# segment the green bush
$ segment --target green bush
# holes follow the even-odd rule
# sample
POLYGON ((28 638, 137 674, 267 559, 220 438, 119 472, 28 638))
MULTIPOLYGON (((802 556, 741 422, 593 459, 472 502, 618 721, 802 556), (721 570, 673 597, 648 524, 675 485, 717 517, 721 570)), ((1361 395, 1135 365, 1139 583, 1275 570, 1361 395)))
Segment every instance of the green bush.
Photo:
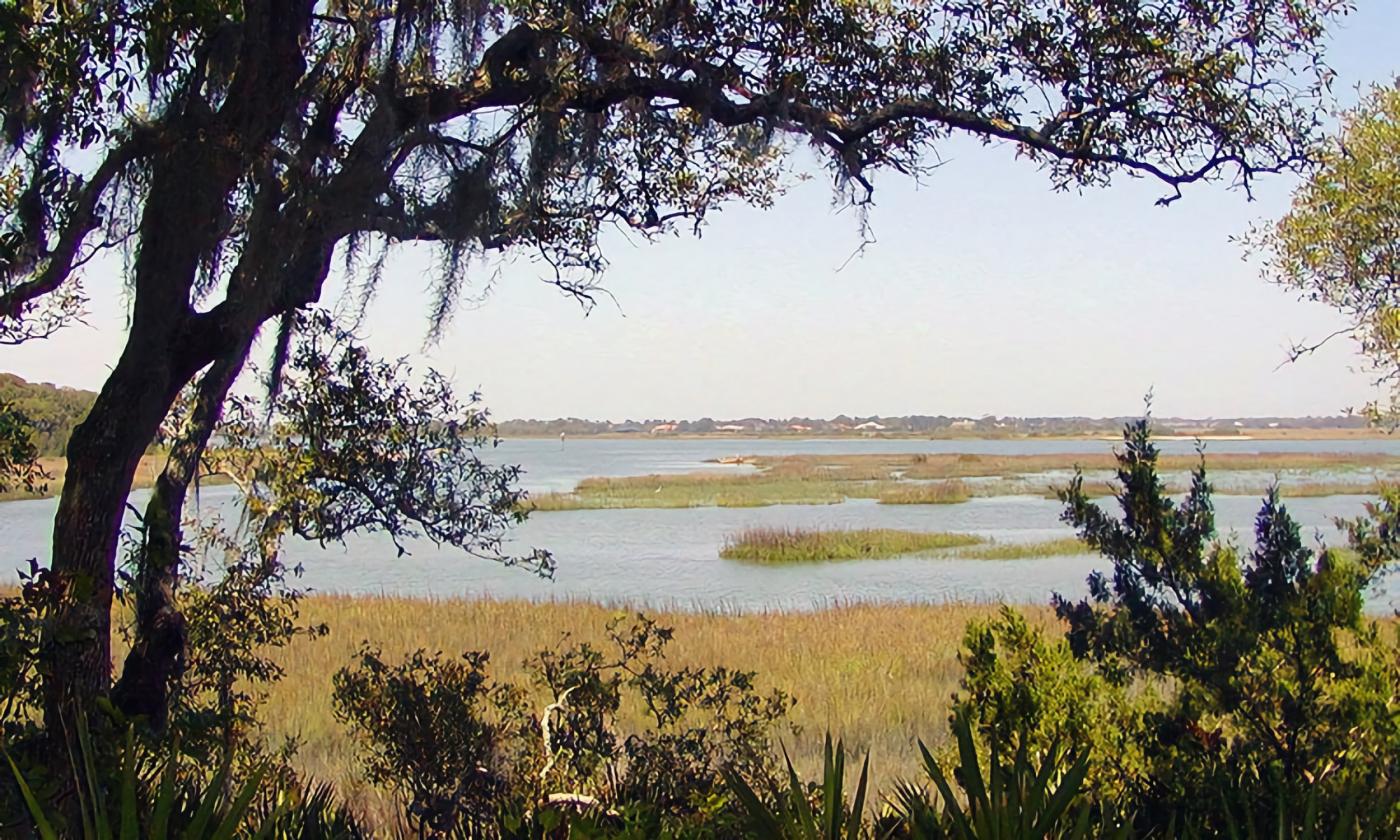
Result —
POLYGON ((1218 539, 1204 464, 1194 472, 1190 490, 1180 502, 1170 499, 1161 480, 1147 419, 1127 426, 1118 469, 1118 516, 1086 497, 1081 476, 1060 494, 1080 538, 1112 562, 1112 572, 1091 575, 1087 600, 1055 599, 1056 612, 1068 627, 1064 641, 1048 640, 1012 611, 968 628, 959 708, 970 709, 981 737, 1005 739, 1020 730, 1039 747, 1058 737, 1087 750, 1091 761, 1085 795, 1104 803, 1118 802, 1144 831, 1171 826, 1209 835, 1232 826, 1267 826, 1269 831, 1394 831, 1400 824, 1400 645, 1363 609, 1366 589, 1400 556, 1400 491, 1388 489, 1363 519, 1340 523, 1348 537, 1348 549, 1309 548, 1275 492, 1265 498, 1256 521, 1254 546, 1247 550, 1218 539))
POLYGON ((628 623, 620 619, 608 623, 606 648, 564 638, 557 649, 541 651, 527 666, 533 677, 529 686, 493 683, 485 654, 468 653, 458 660, 418 651, 397 665, 386 663, 378 649, 364 648, 356 664, 335 675, 335 712, 355 732, 368 778, 407 799, 409 820, 419 829, 530 832, 561 820, 609 831, 639 831, 704 835, 733 817, 722 773, 733 771, 764 779, 772 773, 772 733, 793 703, 783 692, 760 693, 752 673, 722 668, 671 668, 663 661, 672 631, 639 614, 628 623), (627 736, 619 732, 618 718, 626 703, 646 714, 648 726, 627 736))
POLYGON ((477 822, 487 817, 491 803, 507 791, 497 756, 500 729, 485 718, 494 688, 485 672, 488 656, 475 652, 453 659, 419 650, 397 665, 386 664, 379 650, 365 645, 354 668, 341 669, 334 677, 335 714, 360 736, 361 757, 368 779, 405 797, 412 821, 434 830, 444 830, 463 821, 477 822))
POLYGON ((1199 808, 1207 821, 1218 791, 1253 777, 1278 780, 1253 796, 1248 808, 1260 816, 1280 813, 1301 819, 1311 793, 1321 814, 1340 815, 1348 791, 1369 785, 1392 802, 1399 802, 1400 721, 1397 717, 1398 650, 1363 611, 1366 588, 1400 556, 1400 490, 1388 489, 1366 518, 1344 524, 1351 550, 1309 548, 1275 492, 1269 492, 1257 516, 1254 547, 1247 551, 1217 539, 1209 484, 1203 463, 1194 473, 1190 490, 1180 503, 1168 498, 1159 477, 1147 419, 1128 425, 1118 467, 1120 517, 1113 516, 1083 496, 1081 477, 1062 493, 1066 521, 1114 564, 1111 578, 1098 573, 1089 578, 1090 598, 1076 602, 1056 598, 1056 611, 1067 623, 1070 648, 1114 684, 1160 680, 1168 705, 1145 719, 1143 741, 1152 772, 1147 808, 1199 808))
POLYGON ((1118 800, 1131 795, 1148 773, 1140 739, 1145 714, 1161 703, 1154 692, 1130 689, 1106 679, 1092 665, 1075 657, 1064 637, 1048 637, 1011 607, 1004 607, 996 618, 971 621, 965 631, 964 646, 959 658, 964 670, 955 704, 955 716, 964 714, 983 744, 1023 744, 1032 751, 1048 751, 1054 744, 1071 745, 1090 762, 1085 789, 1101 800, 1118 800))

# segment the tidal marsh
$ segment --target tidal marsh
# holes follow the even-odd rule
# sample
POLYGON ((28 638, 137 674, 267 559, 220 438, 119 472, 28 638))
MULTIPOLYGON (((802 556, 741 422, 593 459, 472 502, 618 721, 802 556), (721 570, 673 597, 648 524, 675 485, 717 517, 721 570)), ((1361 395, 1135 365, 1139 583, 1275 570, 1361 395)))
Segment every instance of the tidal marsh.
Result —
POLYGON ((1088 554, 1094 551, 1086 544, 1074 536, 1060 539, 1032 542, 1015 542, 982 544, 954 550, 953 555, 963 559, 1002 560, 1026 559, 1088 554))
MULTIPOLYGON (((1015 495, 1036 495, 1054 498, 1054 488, 1068 484, 1068 473, 1078 467, 1086 473, 1085 490, 1092 496, 1112 495, 1112 455, 1107 453, 995 455, 917 453, 893 454, 746 456, 741 460, 755 469, 582 479, 571 492, 533 494, 525 505, 536 512, 629 508, 740 507, 837 504, 852 499, 871 499, 883 504, 958 504, 974 498, 1015 495)), ((1223 453, 1206 458, 1219 494, 1262 496, 1279 473, 1290 472, 1277 480, 1284 497, 1373 494, 1379 482, 1400 477, 1400 457, 1371 453, 1298 453, 1223 453)), ((1198 464, 1196 455, 1162 455, 1161 463, 1172 492, 1183 492, 1187 486, 1186 473, 1198 464)))
MULTIPOLYGON (((856 754, 872 751, 872 770, 881 786, 918 772, 917 738, 936 748, 946 742, 949 701, 962 671, 957 659, 967 621, 996 614, 995 605, 950 604, 926 606, 846 606, 815 612, 726 615, 692 613, 650 614, 676 632, 666 660, 674 667, 722 665, 756 672, 761 689, 781 688, 798 699, 790 717, 800 730, 780 734, 798 769, 808 774, 820 769, 823 736, 829 731, 839 735, 856 754)), ((455 654, 468 650, 489 650, 494 680, 526 682, 523 663, 537 652, 571 642, 605 643, 604 627, 619 611, 592 604, 480 600, 421 600, 385 597, 310 596, 302 603, 304 620, 331 628, 325 638, 299 637, 276 657, 287 674, 267 696, 265 740, 274 747, 293 737, 301 742, 293 763, 300 769, 335 784, 341 794, 372 815, 392 812, 386 796, 363 780, 348 733, 334 717, 329 700, 334 672, 350 662, 362 640, 373 640, 390 662, 420 648, 455 654)), ((1048 607, 1022 608, 1035 625, 1058 631, 1058 625, 1048 607)), ((627 708, 623 713, 624 726, 641 729, 647 720, 644 708, 627 708)))
POLYGON ((822 530, 762 527, 748 529, 727 537, 720 551, 720 556, 726 559, 773 565, 886 558, 975 545, 986 541, 974 535, 936 532, 920 532, 891 529, 858 529, 822 530))
POLYGON ((914 483, 901 482, 896 486, 881 490, 877 497, 879 504, 955 504, 968 501, 972 496, 966 483, 957 479, 943 481, 914 483))

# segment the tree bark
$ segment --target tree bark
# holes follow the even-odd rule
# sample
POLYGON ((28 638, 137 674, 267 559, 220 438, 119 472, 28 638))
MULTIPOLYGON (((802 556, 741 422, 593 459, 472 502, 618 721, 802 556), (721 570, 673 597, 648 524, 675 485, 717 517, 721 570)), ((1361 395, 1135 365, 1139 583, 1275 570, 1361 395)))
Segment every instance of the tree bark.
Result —
MULTIPOLYGON (((301 40, 309 25, 313 3, 245 0, 236 69, 221 108, 213 113, 198 91, 192 91, 165 125, 162 150, 155 156, 139 231, 139 248, 133 276, 134 298, 127 346, 87 417, 75 430, 68 446, 68 465, 54 526, 52 570, 63 591, 46 624, 39 663, 44 675, 45 725, 52 741, 69 741, 73 712, 85 712, 109 689, 112 671, 110 641, 116 551, 122 516, 136 466, 180 390, 204 367, 229 348, 233 334, 219 334, 219 321, 194 314, 190 295, 201 260, 222 237, 228 197, 239 180, 262 156, 295 101, 295 88, 305 69, 301 40)), ((59 776, 67 776, 68 744, 59 742, 51 752, 59 776)), ((179 511, 171 489, 160 496, 166 510, 179 511)))
POLYGON ((69 737, 73 711, 88 711, 94 700, 108 691, 111 674, 110 632, 117 540, 135 469, 181 389, 209 359, 198 352, 210 337, 191 335, 189 295, 203 253, 219 221, 223 203, 238 173, 202 142, 183 143, 157 164, 141 225, 140 250, 135 267, 135 296, 127 345, 85 420, 74 431, 67 450, 68 462, 54 526, 52 568, 63 593, 48 622, 40 656, 45 678, 45 724, 49 735, 69 737))
POLYGON ((253 336, 250 332, 212 365, 201 379, 187 428, 173 446, 146 508, 143 524, 144 537, 135 583, 135 624, 133 644, 124 663, 122 674, 112 693, 115 705, 128 717, 144 716, 157 731, 165 728, 169 710, 169 690, 183 673, 186 642, 185 619, 175 600, 183 548, 182 529, 183 507, 189 485, 196 477, 204 450, 219 421, 224 401, 250 350, 253 336))
POLYGON ((87 710, 93 699, 107 692, 111 669, 110 636, 116 550, 122 516, 136 466, 183 383, 175 384, 168 368, 168 357, 158 344, 133 337, 86 419, 75 429, 69 444, 67 471, 54 526, 52 567, 63 593, 49 620, 43 647, 46 727, 51 736, 71 737, 72 711, 87 710))

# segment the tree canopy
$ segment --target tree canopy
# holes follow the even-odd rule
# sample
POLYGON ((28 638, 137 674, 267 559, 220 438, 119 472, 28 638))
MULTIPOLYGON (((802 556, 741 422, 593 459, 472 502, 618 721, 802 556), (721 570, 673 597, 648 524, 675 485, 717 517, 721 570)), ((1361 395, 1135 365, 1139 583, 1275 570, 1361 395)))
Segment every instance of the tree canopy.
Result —
POLYGON ((89 391, 43 383, 32 383, 12 374, 0 373, 0 401, 5 401, 27 418, 34 447, 38 456, 55 456, 63 453, 72 430, 91 407, 95 394, 89 391))
MULTIPOLYGON (((1326 23, 1348 10, 1346 0, 1231 0, 1131 3, 1090 0, 795 0, 754 4, 689 0, 297 0, 109 0, 87 3, 30 0, 0 6, 0 102, 4 102, 0 212, 0 341, 15 342, 48 335, 83 312, 83 267, 106 250, 123 250, 130 305, 129 337, 86 421, 73 432, 54 534, 53 572, 66 589, 45 645, 49 719, 70 701, 89 702, 110 685, 109 624, 120 519, 135 466, 182 390, 195 383, 194 407, 147 507, 147 567, 170 568, 186 489, 262 326, 279 324, 271 376, 275 386, 303 309, 316 302, 338 257, 368 299, 383 280, 383 255, 394 242, 434 244, 442 265, 428 324, 436 329, 451 314, 465 270, 478 255, 504 251, 535 257, 549 280, 586 300, 605 266, 599 235, 616 227, 648 238, 700 224, 726 201, 766 206, 781 189, 786 152, 807 143, 830 170, 839 196, 864 206, 882 173, 917 177, 929 172, 942 142, 957 133, 1010 144, 1059 189, 1104 185, 1117 174, 1156 179, 1170 204, 1187 184, 1222 178, 1247 188, 1258 174, 1296 168, 1311 149, 1329 76, 1322 51, 1326 23)), ((150 573, 154 605, 169 577, 150 573)))
POLYGON ((1400 87, 1375 87, 1359 106, 1343 115, 1339 132, 1324 142, 1316 155, 1318 167, 1295 193, 1290 210, 1274 225, 1255 232, 1248 243, 1265 257, 1264 275, 1270 280, 1338 310, 1349 322, 1349 331, 1373 365, 1378 385, 1390 386, 1390 405, 1377 402, 1367 408, 1374 418, 1388 416, 1391 422, 1400 421, 1400 87))

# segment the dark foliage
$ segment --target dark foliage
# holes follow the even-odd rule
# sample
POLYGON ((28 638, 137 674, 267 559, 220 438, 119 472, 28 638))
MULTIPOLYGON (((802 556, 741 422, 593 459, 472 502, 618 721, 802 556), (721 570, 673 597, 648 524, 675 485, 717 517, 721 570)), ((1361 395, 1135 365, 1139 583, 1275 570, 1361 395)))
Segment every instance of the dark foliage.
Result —
POLYGON ((724 771, 766 778, 771 766, 773 730, 793 702, 781 692, 760 693, 752 674, 724 669, 668 668, 663 658, 672 633, 642 615, 629 624, 614 621, 607 629, 608 648, 566 640, 527 663, 534 675, 534 686, 499 684, 489 679, 485 654, 471 652, 458 659, 418 651, 396 665, 387 664, 378 650, 366 646, 357 663, 335 677, 336 712, 355 732, 369 779, 403 795, 413 823, 439 832, 454 827, 528 832, 545 820, 604 817, 627 837, 625 826, 711 831, 723 821, 724 771), (620 735, 618 717, 629 703, 640 707, 651 720, 638 734, 620 735))
MULTIPOLYGON (((1266 497, 1256 520, 1253 549, 1245 551, 1217 542, 1205 466, 1196 471, 1190 492, 1178 503, 1167 497, 1157 476, 1148 420, 1128 427, 1118 470, 1120 518, 1113 517, 1083 496, 1079 478, 1061 495, 1067 504, 1065 519, 1114 564, 1111 580, 1097 573, 1090 580, 1091 598, 1077 603, 1057 599, 1057 612, 1067 622, 1070 647, 1116 682, 1140 675, 1169 681, 1171 705, 1153 718, 1155 759, 1166 763, 1153 774, 1164 799, 1189 798, 1209 792, 1222 774, 1235 780, 1247 773, 1280 780, 1277 807, 1301 808, 1308 790, 1328 791, 1333 782, 1360 774, 1394 795, 1400 730, 1393 712, 1400 663, 1380 627, 1363 613, 1365 590, 1399 556, 1395 530, 1400 517, 1400 492, 1388 490, 1367 519, 1345 524, 1351 549, 1309 548, 1275 492, 1266 497)), ((1324 807, 1341 808, 1339 800, 1323 796, 1324 807)))

